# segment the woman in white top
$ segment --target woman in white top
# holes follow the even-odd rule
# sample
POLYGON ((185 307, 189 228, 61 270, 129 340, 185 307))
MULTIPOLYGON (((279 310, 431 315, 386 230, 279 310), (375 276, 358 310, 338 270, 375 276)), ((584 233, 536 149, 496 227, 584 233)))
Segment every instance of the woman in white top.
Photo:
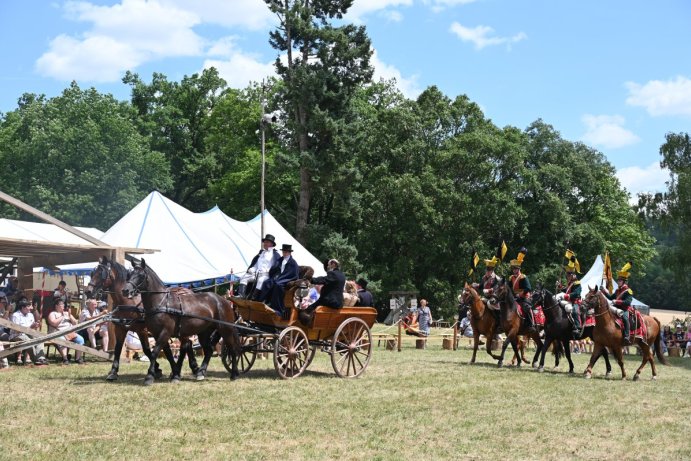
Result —
MULTIPOLYGON (((55 301, 55 310, 48 315, 49 334, 51 332, 67 329, 72 325, 78 324, 77 320, 70 312, 65 310, 65 305, 63 300, 59 299, 55 301)), ((84 340, 81 336, 74 332, 71 332, 60 338, 62 339, 82 345, 84 344, 84 340)), ((68 365, 69 361, 66 347, 57 347, 63 358, 63 364, 68 365)), ((83 364, 82 353, 76 350, 75 354, 76 362, 79 364, 83 364)))

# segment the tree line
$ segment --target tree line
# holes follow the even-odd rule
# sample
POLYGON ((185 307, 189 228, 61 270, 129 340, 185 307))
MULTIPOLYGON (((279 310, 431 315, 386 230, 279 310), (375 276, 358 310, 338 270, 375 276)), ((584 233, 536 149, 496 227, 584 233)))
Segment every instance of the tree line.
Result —
MULTIPOLYGON (((661 149, 664 164, 673 174, 668 193, 642 197, 634 208, 603 154, 584 144, 563 139, 553 126, 539 118, 525 128, 496 126, 467 95, 449 97, 432 85, 415 99, 406 98, 391 81, 371 81, 371 45, 363 26, 333 25, 350 3, 337 1, 280 3, 267 0, 282 22, 270 35, 271 46, 290 56, 286 63, 277 60, 277 78, 242 89, 229 88, 213 67, 175 82, 156 72, 148 83, 131 71, 122 80, 132 90, 129 102, 72 83, 59 97, 22 94, 16 109, 0 116, 0 177, 5 191, 73 225, 107 229, 155 188, 191 211, 204 211, 216 204, 234 219, 248 220, 259 213, 261 154, 258 130, 263 107, 278 114, 279 122, 267 127, 266 160, 266 206, 278 220, 319 258, 338 257, 350 277, 365 276, 378 299, 386 304, 389 290, 417 290, 438 309, 434 316, 451 315, 459 291, 467 279, 473 253, 490 259, 500 241, 506 241, 512 259, 522 245, 529 250, 523 267, 533 283, 540 281, 551 289, 559 275, 566 245, 575 251, 584 268, 607 249, 616 265, 634 261, 632 283, 637 297, 656 307, 684 307, 683 284, 688 282, 683 255, 690 245, 688 228, 690 142, 687 134, 670 135, 661 149)), ((0 205, 4 217, 28 218, 9 206, 0 205)))

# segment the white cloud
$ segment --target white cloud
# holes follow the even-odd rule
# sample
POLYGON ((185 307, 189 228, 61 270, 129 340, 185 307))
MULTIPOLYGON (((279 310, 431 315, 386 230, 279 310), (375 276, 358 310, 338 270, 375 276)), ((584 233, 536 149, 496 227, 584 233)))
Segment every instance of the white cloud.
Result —
POLYGON ((275 75, 275 71, 274 62, 263 63, 254 58, 256 57, 234 50, 226 60, 217 60, 209 59, 204 61, 203 68, 215 67, 218 71, 220 76, 233 88, 246 88, 250 82, 258 82, 267 77, 275 75))
POLYGON ((447 8, 453 7, 459 5, 463 5, 473 3, 477 0, 423 0, 423 4, 427 5, 431 5, 431 9, 435 12, 440 12, 447 8))
POLYGON ((193 12, 205 23, 216 24, 226 27, 240 27, 252 30, 262 30, 268 28, 278 20, 262 0, 158 0, 164 5, 172 6, 178 9, 193 12))
POLYGON ((586 132, 581 139, 588 144, 612 149, 616 149, 637 143, 640 139, 638 136, 623 127, 625 120, 622 116, 616 115, 611 116, 607 115, 593 115, 587 114, 582 116, 582 121, 586 127, 586 132))
POLYGON ((691 115, 691 80, 682 76, 677 76, 675 79, 666 81, 652 80, 643 85, 633 82, 628 82, 625 84, 629 91, 629 96, 626 100, 626 103, 633 106, 641 106, 645 108, 649 114, 653 116, 676 115, 682 115, 687 116, 691 115))
POLYGON ((653 193, 658 192, 664 192, 668 189, 665 183, 669 180, 669 170, 661 168, 659 162, 656 162, 644 167, 635 166, 623 168, 617 171, 616 175, 622 185, 632 196, 633 201, 638 193, 642 193, 649 192, 653 193))
POLYGON ((511 45, 527 38, 526 33, 520 32, 512 37, 506 37, 490 36, 494 33, 494 29, 488 26, 480 25, 473 28, 466 27, 457 22, 453 22, 450 27, 450 31, 457 36, 464 42, 470 42, 474 44, 476 49, 480 50, 485 47, 504 44, 511 45))
POLYGON ((382 14, 389 19, 400 20, 394 18, 402 18, 401 14, 397 12, 393 12, 387 9, 394 7, 407 6, 412 6, 413 0, 361 0, 353 3, 346 16, 350 20, 357 22, 363 22, 363 17, 374 12, 382 11, 382 14))
POLYGON ((387 80, 394 79, 396 80, 396 85, 401 92, 408 98, 415 99, 422 91, 418 83, 418 76, 414 75, 409 77, 404 77, 396 67, 385 63, 379 59, 376 49, 371 58, 371 64, 374 69, 374 73, 373 78, 375 81, 381 79, 387 80))
POLYGON ((124 0, 120 3, 110 6, 98 6, 85 2, 69 2, 64 5, 67 15, 77 21, 91 23, 91 28, 79 37, 61 35, 50 41, 49 50, 36 61, 36 68, 40 74, 63 80, 117 81, 125 70, 132 69, 147 61, 169 57, 202 55, 206 42, 191 29, 200 23, 200 18, 195 14, 153 1, 133 0, 124 0))

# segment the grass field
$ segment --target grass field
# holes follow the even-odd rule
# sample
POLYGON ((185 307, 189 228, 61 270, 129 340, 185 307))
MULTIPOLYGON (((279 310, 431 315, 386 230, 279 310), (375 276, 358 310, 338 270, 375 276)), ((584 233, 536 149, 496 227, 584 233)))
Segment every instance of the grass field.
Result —
MULTIPOLYGON (((42 368, 15 368, 0 375, 1 459, 59 460, 106 459, 270 459, 418 460, 423 459, 657 459, 676 460, 691 459, 691 423, 689 391, 691 380, 691 359, 671 358, 671 366, 659 366, 660 379, 651 382, 649 367, 639 382, 604 379, 604 364, 597 363, 593 380, 585 380, 581 374, 589 358, 582 354, 575 356, 577 375, 568 376, 566 362, 557 371, 540 374, 529 368, 496 368, 484 351, 479 353, 479 364, 467 365, 472 351, 464 348, 457 351, 441 350, 441 339, 436 338, 426 350, 416 350, 409 340, 401 353, 375 347, 370 366, 360 379, 346 380, 335 377, 327 354, 318 352, 309 370, 296 380, 278 380, 271 360, 257 360, 251 372, 232 383, 218 358, 212 359, 210 377, 204 382, 194 382, 188 373, 180 384, 161 382, 149 387, 142 386, 146 363, 122 364, 120 381, 113 383, 103 381, 110 366, 103 362, 42 368)), ((639 356, 626 356, 626 367, 631 376, 640 362, 639 356)), ((615 379, 620 374, 615 364, 615 379)))

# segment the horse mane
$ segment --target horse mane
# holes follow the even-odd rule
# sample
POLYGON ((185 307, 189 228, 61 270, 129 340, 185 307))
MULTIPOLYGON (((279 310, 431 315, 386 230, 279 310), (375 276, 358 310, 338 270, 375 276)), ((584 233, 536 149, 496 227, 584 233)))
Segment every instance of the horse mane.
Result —
MULTIPOLYGON (((157 283, 160 287, 166 288, 166 286, 162 281, 155 271, 147 264, 146 266, 145 264, 144 270, 146 271, 147 275, 151 277, 153 282, 157 283)), ((148 288, 151 290, 151 287, 148 288)))
POLYGON ((128 273, 127 269, 121 264, 115 261, 110 261, 112 267, 115 273, 116 282, 126 282, 128 273))

